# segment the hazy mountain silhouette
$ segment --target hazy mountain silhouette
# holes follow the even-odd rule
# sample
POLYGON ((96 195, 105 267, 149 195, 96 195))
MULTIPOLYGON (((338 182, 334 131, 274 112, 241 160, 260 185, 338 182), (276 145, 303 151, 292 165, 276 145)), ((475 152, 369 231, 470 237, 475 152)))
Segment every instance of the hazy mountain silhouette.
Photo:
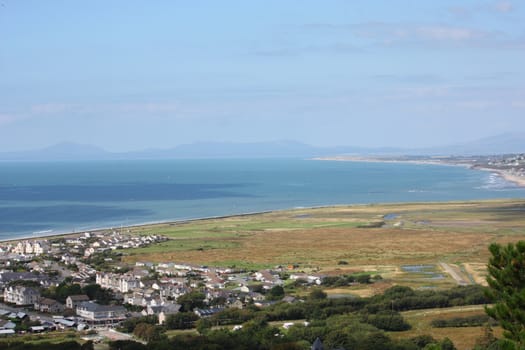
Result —
POLYGON ((194 158, 247 158, 292 157, 317 157, 341 155, 479 155, 514 153, 525 153, 525 135, 508 133, 459 144, 439 147, 409 149, 392 147, 372 148, 353 146, 325 147, 317 147, 302 143, 293 141, 259 142, 249 143, 221 142, 201 142, 181 145, 168 149, 150 149, 139 151, 116 153, 107 151, 95 146, 66 142, 37 150, 0 153, 0 160, 99 160, 122 159, 161 159, 194 158))

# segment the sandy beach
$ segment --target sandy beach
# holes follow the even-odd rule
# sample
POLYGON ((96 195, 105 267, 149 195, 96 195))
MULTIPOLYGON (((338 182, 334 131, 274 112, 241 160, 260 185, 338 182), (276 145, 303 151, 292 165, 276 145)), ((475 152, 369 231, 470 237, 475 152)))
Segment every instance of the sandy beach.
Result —
POLYGON ((512 174, 506 171, 502 170, 487 168, 481 168, 477 169, 475 168, 472 170, 476 170, 489 171, 497 174, 503 178, 507 181, 515 184, 520 187, 525 187, 525 177, 512 174))
POLYGON ((366 162, 373 163, 401 163, 425 165, 455 166, 464 167, 473 170, 484 171, 488 171, 496 174, 507 181, 512 183, 520 187, 525 187, 525 176, 520 176, 505 170, 493 168, 479 167, 474 167, 473 164, 465 163, 448 162, 442 158, 430 159, 405 159, 393 159, 367 157, 351 156, 335 156, 333 157, 328 157, 314 158, 311 160, 332 161, 366 162))

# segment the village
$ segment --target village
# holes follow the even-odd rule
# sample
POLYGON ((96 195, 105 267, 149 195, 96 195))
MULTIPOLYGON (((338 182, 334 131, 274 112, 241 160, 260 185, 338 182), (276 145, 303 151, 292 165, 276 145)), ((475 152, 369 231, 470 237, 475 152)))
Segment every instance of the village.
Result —
POLYGON ((287 280, 306 285, 321 285, 323 276, 294 272, 294 266, 252 271, 223 267, 211 267, 179 262, 166 262, 162 263, 138 262, 131 266, 120 264, 119 257, 125 249, 141 247, 165 241, 167 238, 157 235, 133 236, 110 230, 106 232, 89 233, 46 239, 27 240, 3 243, 0 247, 0 286, 4 303, 0 305, 0 336, 6 336, 29 332, 37 333, 71 329, 81 332, 116 328, 124 320, 135 317, 154 316, 159 325, 163 325, 170 316, 189 309, 180 304, 183 296, 191 298, 197 296, 198 302, 191 307, 191 311, 199 318, 208 317, 226 308, 242 309, 249 304, 261 308, 274 304, 277 300, 290 303, 297 302, 296 298, 284 295, 283 282, 287 280))

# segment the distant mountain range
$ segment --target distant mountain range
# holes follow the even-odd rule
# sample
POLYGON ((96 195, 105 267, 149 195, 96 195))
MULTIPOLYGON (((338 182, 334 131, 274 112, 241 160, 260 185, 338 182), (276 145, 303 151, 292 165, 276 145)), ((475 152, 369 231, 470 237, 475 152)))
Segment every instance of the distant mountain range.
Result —
POLYGON ((293 141, 261 142, 247 143, 223 142, 203 142, 181 145, 168 149, 152 149, 129 152, 109 152, 95 146, 66 142, 37 150, 14 152, 0 152, 0 160, 15 160, 19 161, 38 160, 86 160, 153 159, 214 158, 251 158, 300 157, 304 158, 346 155, 381 155, 385 156, 414 155, 484 155, 518 153, 525 153, 525 135, 515 134, 503 134, 493 137, 485 138, 470 142, 440 147, 410 149, 406 148, 371 148, 352 146, 326 147, 317 147, 302 143, 293 141))

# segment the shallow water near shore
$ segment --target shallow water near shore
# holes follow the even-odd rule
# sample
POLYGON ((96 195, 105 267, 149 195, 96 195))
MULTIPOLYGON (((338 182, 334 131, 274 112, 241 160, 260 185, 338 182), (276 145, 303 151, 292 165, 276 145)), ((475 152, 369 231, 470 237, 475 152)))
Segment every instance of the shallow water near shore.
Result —
POLYGON ((104 227, 117 227, 144 223, 187 219, 302 207, 348 204, 465 200, 500 198, 525 198, 525 190, 490 173, 457 167, 417 164, 319 161, 292 159, 276 159, 242 160, 227 160, 105 161, 75 162, 0 162, 0 239, 80 231, 104 227))

